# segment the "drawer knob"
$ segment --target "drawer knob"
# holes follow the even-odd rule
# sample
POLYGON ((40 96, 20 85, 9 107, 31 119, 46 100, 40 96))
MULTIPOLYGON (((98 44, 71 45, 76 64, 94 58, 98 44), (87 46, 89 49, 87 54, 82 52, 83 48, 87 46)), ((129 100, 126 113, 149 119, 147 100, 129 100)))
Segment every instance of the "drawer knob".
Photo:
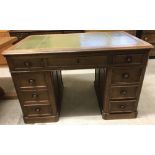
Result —
POLYGON ((40 112, 41 110, 41 108, 36 108, 35 110, 36 112, 40 112))
POLYGON ((33 85, 35 82, 35 80, 34 79, 30 79, 29 82, 29 84, 33 85))
POLYGON ((124 79, 128 79, 129 78, 129 74, 128 73, 124 73, 123 76, 124 79))
POLYGON ((38 95, 37 93, 33 93, 32 96, 33 99, 35 99, 39 96, 38 95))
POLYGON ((31 63, 29 62, 24 62, 25 66, 26 67, 30 67, 31 65, 31 63))
POLYGON ((130 63, 132 62, 132 57, 130 56, 131 57, 127 57, 126 60, 129 64, 130 63))
POLYGON ((147 41, 148 39, 148 37, 145 37, 144 40, 147 41))
POLYGON ((120 105, 121 110, 122 109, 125 109, 126 106, 124 105, 120 105))
POLYGON ((127 90, 121 90, 120 94, 124 96, 127 95, 127 90))

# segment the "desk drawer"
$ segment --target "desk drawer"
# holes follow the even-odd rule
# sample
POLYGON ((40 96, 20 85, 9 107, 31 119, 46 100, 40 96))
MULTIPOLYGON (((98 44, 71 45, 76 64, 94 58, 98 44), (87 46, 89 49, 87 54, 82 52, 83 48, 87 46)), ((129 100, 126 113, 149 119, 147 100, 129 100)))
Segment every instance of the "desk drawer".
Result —
POLYGON ((48 96, 48 91, 46 90, 24 90, 23 92, 23 90, 20 92, 22 100, 25 104, 33 103, 32 102, 34 103, 35 101, 36 103, 39 102, 44 101, 48 101, 49 97, 48 96))
POLYGON ((43 88, 47 87, 46 80, 46 74, 41 72, 42 73, 36 72, 31 72, 29 73, 13 73, 12 76, 14 80, 14 82, 17 87, 22 89, 27 88, 43 88))
POLYGON ((112 87, 111 90, 110 97, 112 100, 119 99, 136 99, 137 95, 138 86, 118 86, 116 87, 112 87))
POLYGON ((155 34, 143 34, 142 37, 142 39, 150 43, 155 43, 155 34))
POLYGON ((52 109, 50 105, 28 105, 24 106, 24 110, 23 108, 24 114, 26 116, 40 116, 51 115, 52 113, 52 109))
POLYGON ((110 104, 110 113, 116 113, 127 112, 131 112, 135 111, 136 107, 136 102, 132 100, 133 101, 127 100, 129 101, 111 101, 110 104))
POLYGON ((112 84, 123 84, 132 83, 136 83, 140 81, 141 74, 142 72, 142 68, 132 67, 113 67, 112 70, 112 84))
POLYGON ((44 60, 41 58, 32 58, 32 56, 22 56, 24 57, 19 57, 13 58, 15 57, 11 58, 11 64, 10 66, 12 70, 27 70, 40 69, 44 67, 44 60))
POLYGON ((113 57, 113 63, 116 64, 143 64, 143 63, 145 59, 144 60, 145 56, 142 54, 136 54, 134 55, 117 55, 113 57))
POLYGON ((73 66, 88 65, 88 66, 99 65, 101 66, 107 64, 107 56, 104 56, 98 55, 96 56, 62 56, 64 57, 53 56, 49 58, 47 58, 47 65, 48 67, 57 66, 69 66, 67 65, 73 66))

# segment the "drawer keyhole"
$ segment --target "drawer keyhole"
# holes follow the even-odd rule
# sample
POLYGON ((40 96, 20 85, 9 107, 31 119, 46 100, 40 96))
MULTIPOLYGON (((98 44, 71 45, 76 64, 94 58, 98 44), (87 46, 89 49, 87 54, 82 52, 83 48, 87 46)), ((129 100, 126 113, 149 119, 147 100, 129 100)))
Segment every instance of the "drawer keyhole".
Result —
POLYGON ((31 63, 29 62, 24 62, 25 67, 30 67, 31 65, 31 63))

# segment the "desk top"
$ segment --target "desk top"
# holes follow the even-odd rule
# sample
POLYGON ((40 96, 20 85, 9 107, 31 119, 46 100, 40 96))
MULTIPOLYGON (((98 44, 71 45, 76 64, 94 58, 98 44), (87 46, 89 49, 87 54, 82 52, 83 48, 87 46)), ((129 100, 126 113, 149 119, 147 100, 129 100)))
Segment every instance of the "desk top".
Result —
POLYGON ((122 31, 117 31, 119 32, 96 32, 82 33, 62 34, 41 35, 33 35, 29 36, 18 43, 3 53, 5 55, 13 55, 30 54, 51 53, 66 53, 71 52, 71 53, 75 52, 90 51, 100 51, 102 52, 110 50, 114 50, 133 49, 149 49, 153 47, 152 45, 131 35, 127 33, 122 31))
POLYGON ((15 37, 0 37, 0 48, 2 48, 6 46, 6 45, 11 43, 11 44, 17 40, 17 38, 15 37))

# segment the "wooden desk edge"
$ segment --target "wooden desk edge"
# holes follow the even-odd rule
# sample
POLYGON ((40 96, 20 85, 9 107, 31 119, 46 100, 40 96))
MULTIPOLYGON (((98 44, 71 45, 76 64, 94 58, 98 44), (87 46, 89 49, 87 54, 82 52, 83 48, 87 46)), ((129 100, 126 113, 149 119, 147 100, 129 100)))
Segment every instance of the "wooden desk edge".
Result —
MULTIPOLYGON (((29 36, 24 39, 16 44, 17 45, 13 46, 2 53, 2 55, 6 56, 9 55, 21 55, 38 54, 46 54, 50 53, 51 54, 66 53, 70 53, 86 51, 90 52, 95 50, 99 52, 102 51, 122 50, 143 49, 148 49, 148 50, 153 48, 153 46, 149 43, 134 36, 126 32, 122 31, 117 31, 123 33, 128 36, 136 40, 141 42, 142 43, 141 45, 131 46, 116 46, 110 47, 106 46, 101 48, 70 48, 66 49, 62 48, 49 48, 31 49, 21 49, 15 50, 13 49, 14 47, 19 45, 22 42, 28 39, 32 36, 35 36, 33 35, 29 36)), ((96 33, 100 34, 104 34, 106 32, 87 32, 88 35, 89 34, 96 34, 96 33)), ((52 36, 55 35, 63 35, 61 34, 47 34, 52 36)), ((77 35, 76 33, 72 33, 72 34, 62 34, 65 35, 73 35, 73 34, 77 35)), ((86 34, 86 33, 78 33, 78 35, 82 34, 86 34)), ((43 36, 41 35, 34 35, 37 36, 43 36)))

